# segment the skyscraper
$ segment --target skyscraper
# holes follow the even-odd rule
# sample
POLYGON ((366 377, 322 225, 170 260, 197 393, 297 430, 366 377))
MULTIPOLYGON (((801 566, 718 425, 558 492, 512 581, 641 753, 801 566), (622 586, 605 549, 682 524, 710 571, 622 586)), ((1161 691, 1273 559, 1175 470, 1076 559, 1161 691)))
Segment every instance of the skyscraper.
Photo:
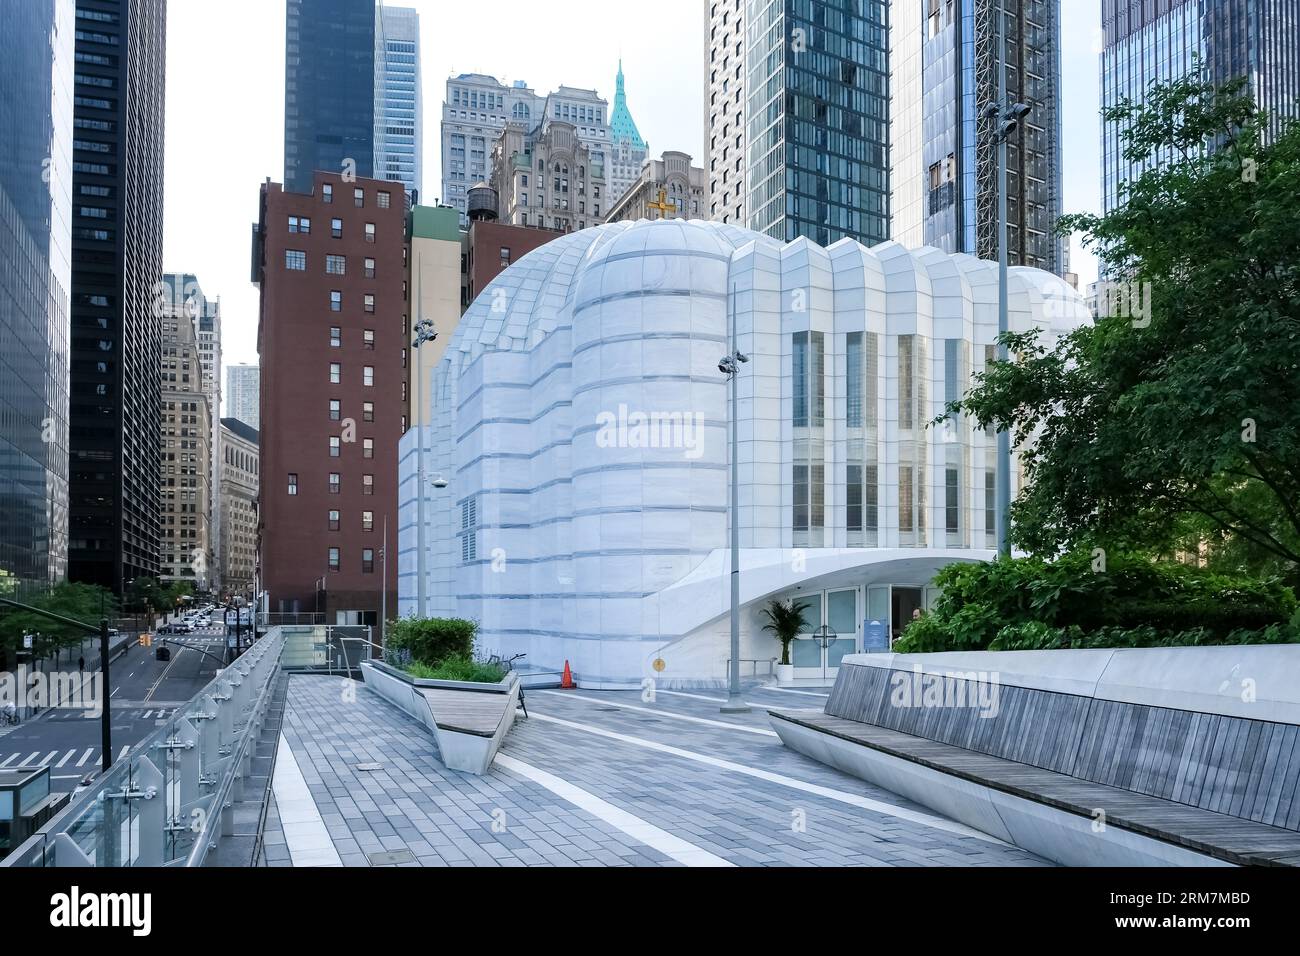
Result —
MULTIPOLYGON (((1102 108, 1114 105, 1126 97, 1141 104, 1151 84, 1181 77, 1193 70, 1194 58, 1199 57, 1208 79, 1220 84, 1242 76, 1257 104, 1271 114, 1273 132, 1282 120, 1300 115, 1300 0, 1272 0, 1266 4, 1242 0, 1162 0, 1156 3, 1127 0, 1103 0, 1101 10, 1104 45, 1100 62, 1102 108)), ((1143 162, 1131 163, 1122 156, 1121 123, 1103 122, 1102 165, 1104 210, 1109 211, 1121 204, 1121 183, 1136 179, 1146 167, 1170 157, 1153 155, 1143 162)))
POLYGON ((158 472, 161 489, 161 544, 160 577, 167 581, 188 581, 201 591, 213 585, 217 569, 212 508, 213 495, 212 462, 215 439, 207 385, 190 298, 164 309, 162 320, 162 347, 159 358, 162 406, 160 437, 162 447, 158 472))
POLYGON ((162 347, 161 318, 168 298, 162 270, 166 0, 77 0, 74 169, 69 466, 69 575, 73 580, 104 585, 120 592, 125 580, 159 574, 160 502, 158 483, 161 392, 158 365, 162 347))
POLYGON ((648 143, 641 137, 627 104, 624 75, 620 58, 616 81, 616 90, 614 104, 610 119, 610 155, 606 170, 609 194, 608 205, 616 203, 640 176, 642 166, 649 154, 648 143))
POLYGON ((923 7, 895 8, 891 57, 891 123, 893 130, 891 239, 995 259, 998 239, 997 148, 992 121, 982 118, 981 110, 998 99, 999 64, 1005 62, 1006 100, 1028 104, 1032 110, 1008 143, 1008 261, 1062 274, 1067 270, 1067 242, 1053 233, 1061 211, 1060 96, 1060 0, 936 0, 923 7))
POLYGON ((286 0, 285 141, 285 187, 290 191, 311 192, 315 170, 343 173, 349 170, 359 178, 373 176, 375 148, 376 0, 286 0))
POLYGON ((419 25, 419 12, 409 8, 380 6, 375 39, 375 100, 374 173, 376 178, 398 181, 404 185, 408 198, 418 196, 422 178, 422 112, 419 25))
POLYGON ((711 218, 742 225, 784 241, 805 236, 824 246, 848 235, 869 244, 885 240, 889 233, 889 119, 887 2, 881 0, 714 0, 706 9, 705 117, 711 218))
POLYGON ((227 417, 235 418, 256 429, 259 429, 259 387, 260 371, 259 366, 242 363, 226 367, 226 407, 227 417))
POLYGON ((74 0, 0 0, 0 159, 0 367, 0 569, 0 586, 6 590, 16 583, 48 584, 65 576, 67 557, 69 315, 71 283, 71 230, 73 170, 74 0))

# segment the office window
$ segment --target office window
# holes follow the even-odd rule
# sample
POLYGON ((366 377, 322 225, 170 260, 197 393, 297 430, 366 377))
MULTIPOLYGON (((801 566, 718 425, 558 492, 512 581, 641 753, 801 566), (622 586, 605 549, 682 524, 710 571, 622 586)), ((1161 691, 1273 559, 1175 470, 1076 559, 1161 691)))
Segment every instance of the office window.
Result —
POLYGON ((375 295, 372 293, 365 293, 363 297, 364 312, 373 314, 375 311, 375 295))
POLYGON ((365 329, 363 332, 363 348, 369 350, 374 350, 375 334, 373 329, 365 329))
POLYGON ((327 183, 323 184, 322 201, 330 205, 333 201, 333 189, 332 184, 327 183))
POLYGON ((373 495, 374 491, 374 476, 371 474, 364 474, 362 482, 362 495, 373 495))
POLYGON ((329 380, 331 384, 341 384, 341 363, 330 363, 330 378, 329 380))
POLYGON ((330 311, 335 312, 340 312, 342 309, 342 292, 339 290, 331 290, 330 295, 330 311))
POLYGON ((363 421, 368 422, 374 422, 374 403, 368 401, 363 403, 363 421))
POLYGON ((331 234, 332 238, 342 238, 343 225, 341 218, 333 218, 331 221, 331 234))
POLYGON ((330 473, 328 477, 329 489, 329 494, 339 494, 341 490, 341 475, 338 473, 330 473))
POLYGON ((336 421, 341 419, 341 401, 337 399, 329 399, 329 418, 336 421))
POLYGON ((354 188, 354 205, 357 207, 364 207, 364 189, 359 187, 354 188))
POLYGON ((293 271, 305 271, 306 267, 306 252, 302 250, 285 249, 285 269, 293 271))
POLYGON ((364 258, 364 278, 375 278, 375 260, 372 258, 364 258))
POLYGON ((957 468, 946 468, 945 473, 945 509, 946 531, 955 533, 960 531, 959 482, 958 484, 959 473, 957 468))
POLYGON ((373 511, 362 511, 362 530, 366 532, 372 532, 374 529, 374 516, 373 511))
POLYGON ((329 456, 337 458, 341 456, 341 438, 338 436, 331 436, 329 439, 329 456))
POLYGON ((363 366, 363 385, 369 387, 374 385, 374 370, 372 366, 363 366))
POLYGON ((346 260, 345 256, 339 255, 326 255, 326 273, 336 275, 346 275, 346 260))
POLYGON ((375 240, 375 223, 365 223, 365 241, 372 244, 375 240))
POLYGON ((341 327, 330 327, 330 346, 336 348, 341 347, 341 327))
POLYGON ((295 496, 298 494, 298 475, 295 473, 288 473, 287 490, 288 495, 295 496))
POLYGON ((377 204, 379 208, 389 208, 391 204, 391 194, 387 191, 379 191, 377 194, 377 204))
POLYGON ((363 549, 362 554, 362 573, 373 573, 374 569, 374 553, 373 549, 363 549))
POLYGON ((372 459, 374 458, 374 444, 372 438, 363 438, 363 458, 372 459))
POLYGON ((337 510, 330 510, 328 513, 328 529, 331 531, 336 531, 340 530, 340 512, 337 510))
POLYGON ((328 550, 328 565, 330 571, 340 571, 340 549, 336 547, 330 547, 328 550))
POLYGON ((288 231, 292 234, 310 234, 311 221, 309 217, 290 216, 288 219, 288 231))

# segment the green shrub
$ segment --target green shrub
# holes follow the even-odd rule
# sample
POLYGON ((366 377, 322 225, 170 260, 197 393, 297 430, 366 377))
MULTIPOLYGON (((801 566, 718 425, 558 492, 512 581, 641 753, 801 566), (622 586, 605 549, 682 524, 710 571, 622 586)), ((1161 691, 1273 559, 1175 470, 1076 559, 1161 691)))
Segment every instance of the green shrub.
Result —
POLYGON ((1092 554, 1076 551, 1050 563, 1036 558, 1001 559, 984 563, 961 563, 945 566, 934 579, 942 594, 932 610, 909 624, 893 649, 905 652, 990 649, 994 650, 1300 642, 1300 612, 1293 592, 1275 580, 1257 581, 1231 578, 1182 564, 1154 562, 1142 556, 1110 554, 1103 570, 1094 570, 1092 554))
POLYGON ((468 655, 457 654, 446 658, 435 667, 415 660, 404 667, 408 673, 419 679, 432 679, 495 683, 501 681, 507 672, 499 664, 476 661, 468 655))
POLYGON ((409 617, 390 622, 387 631, 386 655, 404 664, 409 661, 433 667, 452 657, 471 658, 477 629, 477 622, 455 618, 421 618, 409 617))

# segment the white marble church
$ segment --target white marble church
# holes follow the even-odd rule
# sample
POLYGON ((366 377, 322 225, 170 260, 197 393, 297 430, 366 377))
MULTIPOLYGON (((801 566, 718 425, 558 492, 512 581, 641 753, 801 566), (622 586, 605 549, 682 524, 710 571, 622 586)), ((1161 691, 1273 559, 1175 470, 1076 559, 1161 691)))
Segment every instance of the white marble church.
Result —
MULTIPOLYGON (((557 670, 568 660, 581 687, 628 687, 654 676, 663 687, 722 685, 729 656, 728 387, 717 363, 728 353, 730 322, 748 362, 738 367, 739 517, 742 601, 742 673, 768 676, 780 647, 762 628, 757 608, 771 597, 797 596, 809 605, 810 633, 793 646, 796 678, 832 678, 844 653, 887 648, 890 635, 933 599, 932 574, 953 560, 983 560, 993 556, 993 436, 962 420, 928 427, 992 357, 997 324, 997 265, 964 255, 843 240, 824 250, 803 238, 787 244, 737 227, 702 221, 617 222, 569 234, 531 252, 500 275, 463 315, 423 397, 432 411, 419 454, 415 428, 401 442, 399 612, 417 612, 417 494, 424 496, 426 614, 468 617, 480 621, 482 653, 527 653, 529 666, 557 670)), ((1090 320, 1084 300, 1060 279, 1036 269, 1010 269, 1010 327, 1058 335, 1090 320)))

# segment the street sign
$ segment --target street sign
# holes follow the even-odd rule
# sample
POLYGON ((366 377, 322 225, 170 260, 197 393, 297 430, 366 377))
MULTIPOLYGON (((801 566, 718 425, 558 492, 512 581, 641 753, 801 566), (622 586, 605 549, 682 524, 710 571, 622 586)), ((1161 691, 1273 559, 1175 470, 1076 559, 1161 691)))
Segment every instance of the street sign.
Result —
POLYGON ((34 635, 30 634, 23 634, 23 643, 24 649, 32 650, 34 643, 34 635))

